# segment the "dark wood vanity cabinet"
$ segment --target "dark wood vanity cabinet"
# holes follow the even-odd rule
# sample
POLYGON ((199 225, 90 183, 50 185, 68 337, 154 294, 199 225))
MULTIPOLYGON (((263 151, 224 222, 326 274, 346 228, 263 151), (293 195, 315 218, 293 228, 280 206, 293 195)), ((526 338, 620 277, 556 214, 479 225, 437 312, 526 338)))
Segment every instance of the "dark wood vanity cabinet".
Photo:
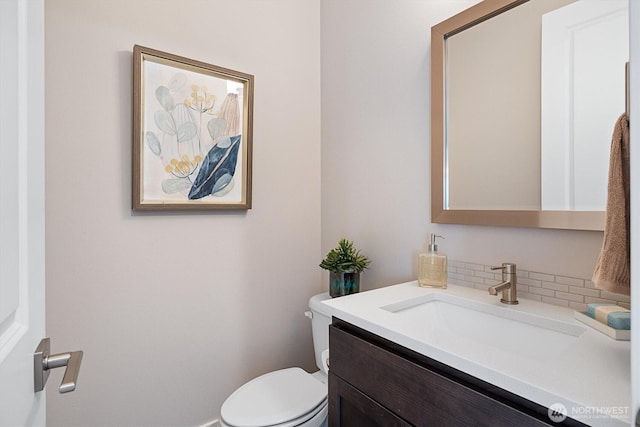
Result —
POLYGON ((408 426, 459 426, 516 427, 557 425, 580 426, 585 425, 567 417, 563 423, 554 423, 548 418, 548 409, 420 354, 412 351, 334 317, 330 332, 329 413, 329 427, 408 426))

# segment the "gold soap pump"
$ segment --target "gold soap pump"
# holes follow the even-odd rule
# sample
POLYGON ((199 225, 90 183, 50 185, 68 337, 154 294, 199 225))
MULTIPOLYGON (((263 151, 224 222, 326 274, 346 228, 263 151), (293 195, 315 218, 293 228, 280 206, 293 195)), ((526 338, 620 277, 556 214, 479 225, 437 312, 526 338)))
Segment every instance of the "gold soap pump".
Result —
POLYGON ((432 233, 430 235, 430 244, 428 244, 428 252, 419 255, 419 270, 418 285, 423 287, 447 289, 447 257, 437 253, 436 237, 444 239, 443 236, 432 233))

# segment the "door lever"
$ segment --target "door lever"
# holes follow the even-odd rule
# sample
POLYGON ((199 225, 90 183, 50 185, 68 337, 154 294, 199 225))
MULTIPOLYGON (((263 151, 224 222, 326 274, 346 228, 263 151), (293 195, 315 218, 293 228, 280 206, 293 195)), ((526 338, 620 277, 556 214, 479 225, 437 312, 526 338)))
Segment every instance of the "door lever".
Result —
POLYGON ((49 370, 60 367, 66 367, 63 377, 62 383, 59 389, 59 393, 67 393, 75 390, 83 355, 83 351, 77 351, 50 355, 50 338, 43 338, 40 342, 34 354, 34 391, 38 392, 43 390, 49 375, 49 370))

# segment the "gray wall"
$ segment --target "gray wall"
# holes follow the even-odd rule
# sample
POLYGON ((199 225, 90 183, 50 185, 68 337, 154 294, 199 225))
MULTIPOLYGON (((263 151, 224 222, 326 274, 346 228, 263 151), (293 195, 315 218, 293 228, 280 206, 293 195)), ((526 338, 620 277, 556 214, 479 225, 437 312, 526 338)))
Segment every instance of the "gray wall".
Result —
MULTIPOLYGON (((309 297, 321 290, 318 263, 320 259, 320 128, 319 1, 191 0, 46 0, 46 127, 47 327, 54 351, 82 349, 85 354, 77 392, 58 396, 55 386, 48 388, 48 426, 197 426, 217 418, 222 401, 245 380, 267 371, 297 365, 310 370, 314 367, 309 320, 303 316, 309 297), (215 212, 196 214, 131 214, 130 207, 131 178, 132 50, 134 43, 255 75, 253 209, 247 212, 215 212)), ((60 381, 61 373, 52 373, 50 386, 60 381)))

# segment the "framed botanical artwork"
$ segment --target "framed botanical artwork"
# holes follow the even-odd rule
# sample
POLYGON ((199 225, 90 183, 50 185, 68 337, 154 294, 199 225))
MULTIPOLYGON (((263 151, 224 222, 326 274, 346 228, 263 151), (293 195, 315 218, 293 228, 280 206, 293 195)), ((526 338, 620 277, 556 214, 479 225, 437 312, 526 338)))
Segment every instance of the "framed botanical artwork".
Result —
POLYGON ((251 209, 252 123, 254 77, 248 74, 136 45, 133 51, 133 143, 132 210, 180 210, 251 209))

